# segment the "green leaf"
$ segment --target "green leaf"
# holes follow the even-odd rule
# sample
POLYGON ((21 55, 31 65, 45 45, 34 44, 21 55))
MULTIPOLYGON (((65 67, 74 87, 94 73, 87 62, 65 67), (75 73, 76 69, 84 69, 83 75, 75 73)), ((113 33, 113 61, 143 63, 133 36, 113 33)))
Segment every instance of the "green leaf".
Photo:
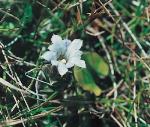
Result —
POLYGON ((96 53, 94 52, 88 52, 84 54, 83 53, 83 58, 88 66, 99 75, 106 76, 107 76, 109 72, 109 68, 107 63, 105 62, 103 58, 96 53))
POLYGON ((32 15, 33 17, 32 12, 32 6, 30 4, 26 4, 28 5, 25 5, 24 12, 23 16, 21 20, 23 25, 26 25, 24 24, 28 23, 32 21, 32 15))
POLYGON ((76 67, 74 67, 74 74, 75 78, 80 86, 85 90, 95 94, 97 96, 99 96, 100 95, 102 90, 97 86, 91 74, 87 69, 76 67))

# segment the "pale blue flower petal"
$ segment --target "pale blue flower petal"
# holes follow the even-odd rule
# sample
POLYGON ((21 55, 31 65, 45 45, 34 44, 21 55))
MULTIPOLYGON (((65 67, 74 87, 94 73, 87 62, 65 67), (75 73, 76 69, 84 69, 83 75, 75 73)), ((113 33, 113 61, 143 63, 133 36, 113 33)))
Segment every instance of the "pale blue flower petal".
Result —
POLYGON ((71 58, 70 58, 66 64, 67 68, 69 68, 73 67, 76 63, 77 62, 81 59, 77 57, 73 57, 71 58))
POLYGON ((69 54, 69 59, 73 57, 78 57, 80 60, 82 53, 83 55, 82 51, 78 50, 75 50, 73 51, 67 54, 69 54))
POLYGON ((52 51, 56 52, 58 57, 61 55, 65 55, 66 52, 69 44, 72 42, 70 41, 66 39, 67 40, 62 40, 58 39, 59 41, 54 43, 47 48, 51 51, 52 51))
POLYGON ((62 41, 62 40, 61 36, 57 35, 53 35, 51 39, 52 43, 55 44, 53 43, 58 43, 62 41))
POLYGON ((67 39, 64 39, 63 42, 65 47, 68 48, 68 47, 71 43, 71 41, 67 39))
POLYGON ((57 53, 60 47, 60 45, 58 44, 53 44, 48 47, 49 50, 57 53))
POLYGON ((55 66, 58 66, 59 62, 56 60, 51 60, 51 64, 55 66))
POLYGON ((75 62, 75 65, 82 68, 86 68, 86 65, 84 60, 79 60, 75 62))
POLYGON ((75 64, 71 61, 69 61, 66 63, 66 67, 69 68, 73 67, 74 65, 75 64))
MULTIPOLYGON (((70 53, 67 54, 69 55, 67 65, 66 63, 67 68, 70 68, 74 66, 74 65, 78 65, 78 62, 82 62, 81 63, 81 66, 85 67, 83 62, 81 61, 80 61, 82 53, 82 51, 78 50, 74 50, 76 51, 73 51, 70 53)), ((79 63, 79 64, 80 64, 80 63, 79 63)))
POLYGON ((51 60, 56 59, 56 53, 55 52, 47 51, 41 56, 41 58, 46 60, 50 62, 51 60))
POLYGON ((67 69, 66 65, 60 62, 59 61, 58 67, 58 71, 61 76, 62 76, 67 73, 68 69, 67 69))
POLYGON ((81 58, 82 53, 79 49, 81 48, 83 42, 81 41, 83 40, 78 39, 74 39, 76 40, 72 40, 74 41, 69 45, 66 53, 66 57, 68 58, 76 56, 79 56, 81 58))
POLYGON ((69 44, 68 50, 79 50, 81 47, 83 43, 83 41, 79 39, 74 39, 70 45, 69 44))

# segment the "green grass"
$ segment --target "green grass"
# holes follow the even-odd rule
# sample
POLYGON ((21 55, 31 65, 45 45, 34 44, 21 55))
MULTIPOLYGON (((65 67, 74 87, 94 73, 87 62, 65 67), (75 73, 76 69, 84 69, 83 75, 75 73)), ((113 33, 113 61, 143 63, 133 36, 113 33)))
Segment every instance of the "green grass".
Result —
POLYGON ((0 127, 22 126, 25 127, 108 127, 150 127, 150 83, 149 79, 150 75, 150 39, 149 35, 150 31, 150 12, 150 8, 148 0, 115 0, 111 1, 101 0, 82 0, 59 0, 55 1, 49 0, 0 0, 0 127), (89 71, 92 78, 92 82, 102 90, 101 94, 97 96, 90 91, 94 91, 94 86, 88 84, 84 79, 88 81, 86 75, 79 76, 84 84, 79 84, 76 79, 73 73, 73 67, 67 74, 62 77, 59 76, 55 69, 40 59, 40 55, 44 53, 51 42, 50 40, 53 34, 58 34, 64 38, 68 38, 72 40, 78 38, 83 40, 82 52, 95 52, 103 58, 109 68, 109 72, 105 75, 97 74, 97 71, 105 71, 105 68, 101 67, 96 70, 98 66, 98 59, 89 62, 95 71, 89 71), (44 71, 45 79, 39 74, 40 70, 44 71))

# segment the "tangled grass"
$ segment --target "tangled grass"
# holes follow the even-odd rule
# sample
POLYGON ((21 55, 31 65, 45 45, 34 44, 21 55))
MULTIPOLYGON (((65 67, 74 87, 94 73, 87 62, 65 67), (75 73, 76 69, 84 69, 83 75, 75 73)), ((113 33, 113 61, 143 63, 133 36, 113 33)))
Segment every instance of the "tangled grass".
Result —
POLYGON ((149 55, 150 51, 150 8, 148 0, 73 0, 58 0, 54 1, 50 0, 0 0, 0 127, 10 126, 19 127, 17 126, 30 127, 101 127, 150 127, 150 59, 149 55), (83 46, 82 50, 85 52, 95 52, 105 60, 109 67, 109 73, 105 76, 98 76, 91 72, 98 87, 102 90, 101 94, 97 96, 79 86, 71 70, 65 76, 61 77, 57 74, 57 70, 40 59, 41 54, 46 51, 48 45, 53 34, 61 35, 62 37, 72 39, 79 38, 83 40, 83 46), (45 78, 38 75, 40 71, 44 72, 45 78))

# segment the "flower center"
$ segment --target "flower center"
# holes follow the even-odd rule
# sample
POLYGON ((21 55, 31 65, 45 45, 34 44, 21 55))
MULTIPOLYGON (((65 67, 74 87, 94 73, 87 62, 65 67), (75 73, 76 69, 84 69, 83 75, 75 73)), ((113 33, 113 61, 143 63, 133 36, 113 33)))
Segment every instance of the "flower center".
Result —
POLYGON ((64 59, 60 60, 62 63, 66 64, 68 62, 64 59))

